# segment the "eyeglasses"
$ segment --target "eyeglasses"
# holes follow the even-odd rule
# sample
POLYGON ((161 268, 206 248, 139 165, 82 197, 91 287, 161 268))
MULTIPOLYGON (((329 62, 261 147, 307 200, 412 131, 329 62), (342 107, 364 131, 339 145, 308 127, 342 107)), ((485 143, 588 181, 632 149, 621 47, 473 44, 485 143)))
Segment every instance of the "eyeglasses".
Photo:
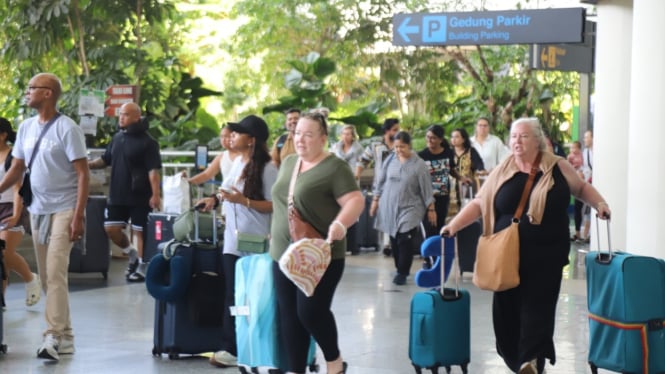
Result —
POLYGON ((52 88, 45 86, 28 86, 28 91, 33 91, 37 89, 46 89, 53 90, 52 88))

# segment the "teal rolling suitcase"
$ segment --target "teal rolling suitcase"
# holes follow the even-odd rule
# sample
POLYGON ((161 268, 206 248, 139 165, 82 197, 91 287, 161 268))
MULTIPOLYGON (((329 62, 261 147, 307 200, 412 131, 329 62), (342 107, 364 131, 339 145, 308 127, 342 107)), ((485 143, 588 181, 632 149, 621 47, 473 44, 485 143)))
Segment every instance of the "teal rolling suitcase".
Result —
POLYGON ((623 252, 591 252, 586 255, 587 293, 589 316, 589 350, 588 359, 591 369, 594 374, 601 368, 622 373, 665 373, 665 263, 662 259, 633 255, 623 252))
MULTIPOLYGON (((459 273, 455 271, 456 288, 444 288, 445 266, 440 266, 441 272, 440 280, 441 288, 417 293, 413 297, 411 303, 409 355, 416 372, 420 374, 423 369, 428 369, 437 374, 440 367, 445 367, 448 373, 452 365, 459 365, 464 373, 468 373, 468 364, 470 360, 470 296, 468 291, 459 289, 459 273)), ((447 239, 441 238, 441 257, 445 258, 444 243, 447 239)), ((457 238, 454 242, 455 252, 455 260, 458 260, 457 238)))

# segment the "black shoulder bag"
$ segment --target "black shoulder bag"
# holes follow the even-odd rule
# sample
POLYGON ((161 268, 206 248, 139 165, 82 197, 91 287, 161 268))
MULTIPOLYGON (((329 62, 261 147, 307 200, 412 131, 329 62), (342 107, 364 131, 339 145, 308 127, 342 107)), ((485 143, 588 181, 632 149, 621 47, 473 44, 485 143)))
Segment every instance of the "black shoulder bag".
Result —
POLYGON ((23 182, 19 190, 19 195, 22 197, 24 206, 27 207, 32 203, 33 197, 30 179, 31 167, 37 152, 42 139, 46 132, 60 115, 60 113, 56 113, 54 117, 49 120, 45 125, 40 134, 35 144, 28 164, 24 175, 23 182))

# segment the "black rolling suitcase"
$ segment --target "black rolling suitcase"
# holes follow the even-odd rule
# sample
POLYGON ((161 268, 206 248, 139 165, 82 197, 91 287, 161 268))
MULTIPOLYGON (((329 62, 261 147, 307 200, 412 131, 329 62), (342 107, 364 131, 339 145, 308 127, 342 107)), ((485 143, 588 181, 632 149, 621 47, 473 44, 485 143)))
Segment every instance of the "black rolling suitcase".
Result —
MULTIPOLYGON (((482 233, 482 224, 480 220, 478 220, 456 233, 458 242, 459 252, 459 266, 461 272, 473 272, 475 263, 478 240, 482 233)), ((473 189, 462 184, 462 194, 463 192, 462 203, 465 207, 473 198, 473 189)))
POLYGON ((355 229, 356 244, 358 249, 365 248, 372 248, 377 252, 379 249, 379 232, 374 227, 375 218, 370 216, 369 213, 373 197, 372 193, 364 191, 365 199, 365 208, 360 217, 355 229))
POLYGON ((173 224, 177 215, 161 212, 152 212, 148 215, 143 254, 143 262, 149 262, 159 251, 159 244, 166 242, 173 239, 173 224))
POLYGON ((105 280, 107 280, 110 260, 110 252, 109 241, 104 228, 105 212, 107 203, 105 196, 89 196, 86 206, 85 235, 84 240, 74 242, 70 255, 70 259, 68 272, 81 273, 100 272, 105 280))
MULTIPOLYGON (((223 315, 224 287, 222 272, 222 251, 215 238, 212 242, 197 240, 190 243, 171 243, 168 248, 174 248, 171 258, 157 256, 150 262, 146 279, 146 285, 150 294, 156 298, 154 328, 154 346, 152 352, 153 356, 159 356, 163 353, 168 355, 169 359, 177 359, 182 354, 197 354, 222 350, 222 319, 223 315), (170 274, 171 269, 178 269, 178 274, 170 274), (188 283, 185 288, 181 282, 188 283), (173 266, 174 262, 180 266, 173 266)), ((198 234, 198 214, 195 214, 196 231, 198 234)), ((217 238, 216 225, 213 225, 213 237, 217 238)), ((213 211, 212 219, 217 220, 213 211)), ((167 252, 172 252, 167 248, 167 252)))

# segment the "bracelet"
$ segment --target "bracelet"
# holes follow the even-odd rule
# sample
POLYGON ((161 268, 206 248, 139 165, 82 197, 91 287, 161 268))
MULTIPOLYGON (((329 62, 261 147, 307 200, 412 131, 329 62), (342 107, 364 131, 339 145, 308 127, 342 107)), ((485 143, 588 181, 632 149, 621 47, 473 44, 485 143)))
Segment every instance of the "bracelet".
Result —
POLYGON ((337 224, 337 225, 342 228, 343 232, 343 236, 346 236, 347 232, 347 228, 339 220, 335 220, 331 223, 333 224, 337 224))
POLYGON ((250 208, 250 200, 247 196, 246 198, 246 204, 247 208, 250 208))

